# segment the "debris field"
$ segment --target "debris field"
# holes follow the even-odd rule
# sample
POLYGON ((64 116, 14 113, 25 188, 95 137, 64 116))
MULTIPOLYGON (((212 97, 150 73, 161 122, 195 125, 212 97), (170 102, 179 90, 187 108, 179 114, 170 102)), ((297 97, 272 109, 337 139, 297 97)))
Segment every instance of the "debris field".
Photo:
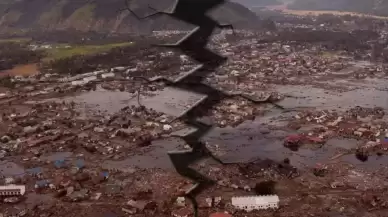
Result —
MULTIPOLYGON (((191 166, 217 183, 197 197, 199 217, 218 216, 288 216, 386 216, 387 202, 387 168, 388 132, 387 115, 388 91, 384 46, 380 41, 386 40, 388 25, 380 25, 375 34, 367 34, 369 30, 355 32, 369 25, 360 22, 360 17, 343 18, 341 23, 333 15, 334 24, 330 19, 322 21, 313 17, 288 17, 274 21, 278 29, 266 32, 238 31, 235 36, 227 30, 215 35, 211 48, 229 58, 227 62, 206 78, 205 83, 225 92, 246 94, 258 99, 272 99, 270 103, 256 105, 239 97, 228 98, 207 111, 196 108, 201 120, 215 127, 203 140, 210 151, 225 164, 218 163, 208 157, 191 166), (232 197, 277 195, 279 200, 278 208, 246 210, 232 204, 232 197), (317 37, 317 32, 325 35, 325 41, 317 37), (380 52, 375 51, 378 46, 382 47, 380 52)), ((29 76, 1 77, 0 100, 0 183, 5 186, 26 186, 24 195, 1 195, 0 216, 57 217, 83 216, 104 217, 193 216, 193 205, 181 194, 194 186, 192 182, 176 173, 167 154, 168 151, 190 149, 180 137, 194 131, 179 118, 208 96, 165 86, 161 83, 148 82, 138 77, 152 79, 161 75, 173 81, 199 65, 175 50, 141 47, 137 50, 131 47, 131 57, 104 62, 104 56, 114 55, 117 50, 102 56, 97 55, 84 61, 92 70, 69 74, 59 73, 54 70, 29 76), (112 62, 121 64, 112 66, 112 62)), ((166 40, 168 34, 159 33, 150 40, 166 40)), ((370 23, 382 22, 368 17, 370 23)))

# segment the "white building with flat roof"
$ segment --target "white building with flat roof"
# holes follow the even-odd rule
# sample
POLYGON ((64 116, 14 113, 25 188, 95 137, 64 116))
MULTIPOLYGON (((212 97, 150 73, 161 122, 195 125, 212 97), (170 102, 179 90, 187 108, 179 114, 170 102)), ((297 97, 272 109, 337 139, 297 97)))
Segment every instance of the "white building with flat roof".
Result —
POLYGON ((4 186, 0 186, 0 196, 13 196, 24 195, 26 191, 25 185, 6 185, 4 186))
POLYGON ((232 205, 239 209, 242 209, 248 211, 264 209, 277 209, 279 206, 279 197, 276 195, 268 195, 266 196, 253 196, 233 197, 232 200, 232 205))

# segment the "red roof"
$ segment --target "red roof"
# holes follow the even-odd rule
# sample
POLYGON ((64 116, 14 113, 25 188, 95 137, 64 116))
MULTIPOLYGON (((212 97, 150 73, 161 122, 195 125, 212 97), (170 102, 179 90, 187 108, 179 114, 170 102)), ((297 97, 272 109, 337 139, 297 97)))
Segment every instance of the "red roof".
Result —
POLYGON ((210 217, 232 217, 232 215, 224 213, 214 213, 209 216, 210 217))

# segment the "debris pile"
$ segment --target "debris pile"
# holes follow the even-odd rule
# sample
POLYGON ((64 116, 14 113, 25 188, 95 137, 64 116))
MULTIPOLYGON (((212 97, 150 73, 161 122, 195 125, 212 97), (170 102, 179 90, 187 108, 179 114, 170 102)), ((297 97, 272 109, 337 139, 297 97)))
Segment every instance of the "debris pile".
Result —
MULTIPOLYGON (((0 181, 4 188, 24 186, 23 195, 7 195, 0 204, 0 216, 129 216, 192 216, 191 197, 184 196, 197 186, 173 170, 168 152, 172 150, 185 154, 179 163, 194 158, 187 150, 191 149, 187 143, 198 133, 196 126, 189 126, 181 117, 194 113, 202 118, 201 122, 215 127, 202 138, 207 147, 215 147, 211 151, 223 164, 205 158, 189 165, 198 177, 208 176, 214 185, 197 196, 199 216, 271 216, 276 208, 279 215, 292 216, 331 216, 333 212, 348 216, 355 216, 362 211, 364 216, 382 216, 386 188, 384 180, 387 174, 384 164, 388 146, 388 126, 386 122, 386 67, 381 57, 371 61, 371 41, 375 36, 370 32, 353 31, 361 20, 351 17, 344 21, 285 16, 276 20, 277 31, 262 32, 240 31, 233 37, 230 32, 224 32, 213 39, 211 47, 229 58, 225 64, 207 76, 204 82, 231 97, 223 100, 208 110, 200 107, 190 112, 192 108, 208 99, 205 95, 189 93, 154 81, 162 76, 172 81, 185 78, 186 73, 199 65, 178 51, 150 48, 143 44, 144 40, 135 41, 133 46, 113 50, 103 54, 71 58, 44 64, 40 74, 28 76, 12 76, 1 78, 0 97, 0 181), (249 99, 267 102, 256 106, 249 99), (353 199, 361 197, 362 201, 358 203, 353 199), (301 32, 301 27, 311 30, 301 32), (351 39, 348 44, 342 39, 351 39)), ((157 32, 148 42, 165 40, 176 32, 157 32)), ((376 30, 382 38, 386 37, 384 24, 376 30)))

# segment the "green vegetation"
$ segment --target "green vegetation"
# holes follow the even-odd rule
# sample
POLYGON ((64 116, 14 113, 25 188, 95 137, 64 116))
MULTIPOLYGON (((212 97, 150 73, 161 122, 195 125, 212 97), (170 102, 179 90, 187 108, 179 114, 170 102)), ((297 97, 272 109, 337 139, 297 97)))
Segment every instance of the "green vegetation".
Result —
POLYGON ((0 37, 0 43, 15 43, 22 44, 30 42, 32 40, 29 38, 13 38, 1 39, 0 37))
POLYGON ((339 51, 323 51, 319 53, 321 54, 320 55, 324 58, 332 58, 337 57, 339 56, 341 52, 339 51))
POLYGON ((43 56, 43 53, 39 51, 34 51, 30 50, 27 46, 29 44, 13 43, 0 43, 0 71, 14 68, 15 66, 19 66, 32 63, 36 63, 40 61, 40 60, 43 56))
POLYGON ((74 46, 62 45, 58 45, 55 47, 46 50, 47 56, 45 59, 46 61, 51 60, 56 60, 70 57, 78 55, 87 55, 99 53, 104 52, 106 52, 114 48, 121 47, 130 46, 134 42, 125 42, 121 43, 108 44, 100 45, 80 45, 74 46))

